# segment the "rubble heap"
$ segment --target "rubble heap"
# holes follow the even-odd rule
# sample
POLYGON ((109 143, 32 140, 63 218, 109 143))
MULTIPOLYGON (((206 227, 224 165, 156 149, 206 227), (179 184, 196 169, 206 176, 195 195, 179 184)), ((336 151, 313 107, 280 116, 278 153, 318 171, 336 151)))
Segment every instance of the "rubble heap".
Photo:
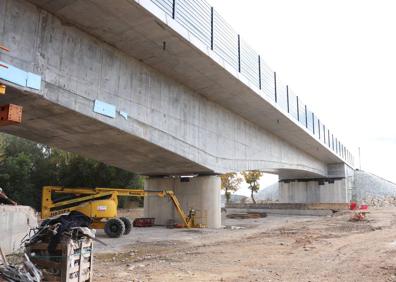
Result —
POLYGON ((68 214, 56 218, 43 221, 39 227, 30 230, 21 243, 21 250, 23 250, 23 259, 11 265, 7 261, 6 257, 2 255, 2 260, 0 260, 0 281, 40 282, 44 279, 47 281, 92 281, 93 244, 92 240, 100 241, 95 238, 95 230, 89 229, 92 219, 79 212, 73 211, 68 214))
POLYGON ((367 204, 372 207, 389 207, 396 206, 396 196, 380 196, 372 195, 368 195, 361 201, 363 202, 366 204, 367 204))

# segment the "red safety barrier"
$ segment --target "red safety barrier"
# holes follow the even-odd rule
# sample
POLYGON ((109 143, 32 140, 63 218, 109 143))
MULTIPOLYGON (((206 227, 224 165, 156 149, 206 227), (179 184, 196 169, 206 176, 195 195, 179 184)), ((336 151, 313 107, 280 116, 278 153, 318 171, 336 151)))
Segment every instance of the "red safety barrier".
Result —
POLYGON ((133 226, 136 227, 152 227, 154 225, 155 219, 156 218, 136 218, 133 222, 133 226))
POLYGON ((349 206, 350 211, 351 210, 355 210, 357 207, 357 203, 355 202, 351 202, 349 206))

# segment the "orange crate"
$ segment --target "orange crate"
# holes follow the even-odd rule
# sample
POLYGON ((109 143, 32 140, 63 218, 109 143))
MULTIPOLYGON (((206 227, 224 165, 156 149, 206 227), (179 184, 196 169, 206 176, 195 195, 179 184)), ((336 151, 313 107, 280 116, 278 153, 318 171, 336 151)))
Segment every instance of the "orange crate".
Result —
POLYGON ((8 104, 6 105, 0 106, 0 126, 10 125, 19 124, 22 122, 22 107, 17 105, 12 104, 8 104))
MULTIPOLYGON (((0 95, 4 95, 6 92, 6 86, 2 84, 0 84, 0 95)), ((1 68, 1 63, 0 66, 1 68)))

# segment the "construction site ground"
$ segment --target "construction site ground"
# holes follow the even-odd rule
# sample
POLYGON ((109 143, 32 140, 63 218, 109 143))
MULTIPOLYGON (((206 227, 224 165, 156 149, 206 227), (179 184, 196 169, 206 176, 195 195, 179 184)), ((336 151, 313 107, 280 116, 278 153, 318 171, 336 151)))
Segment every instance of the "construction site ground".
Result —
MULTIPOLYGON (((348 210, 326 217, 269 215, 265 218, 255 219, 225 219, 226 228, 217 230, 203 229, 168 229, 164 227, 134 228, 130 234, 118 239, 107 238, 103 233, 98 232, 98 239, 105 241, 109 246, 101 246, 96 242, 95 272, 94 281, 309 281, 396 281, 396 208, 371 209, 366 221, 354 222, 349 221, 351 214, 348 210)), ((136 211, 130 216, 137 216, 136 211)))

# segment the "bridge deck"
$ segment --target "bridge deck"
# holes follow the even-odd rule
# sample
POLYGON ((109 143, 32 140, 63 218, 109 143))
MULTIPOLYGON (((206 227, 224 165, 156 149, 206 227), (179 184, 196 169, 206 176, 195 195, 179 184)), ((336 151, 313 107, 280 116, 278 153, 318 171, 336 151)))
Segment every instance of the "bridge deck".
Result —
POLYGON ((87 32, 107 42, 144 63, 177 80, 207 98, 227 108, 287 141, 304 151, 326 163, 334 163, 345 162, 353 167, 353 157, 350 153, 320 121, 316 115, 277 78, 274 74, 263 62, 263 58, 259 57, 205 1, 179 1, 185 3, 172 7, 171 0, 99 1, 53 1, 29 0, 34 3, 87 32))

